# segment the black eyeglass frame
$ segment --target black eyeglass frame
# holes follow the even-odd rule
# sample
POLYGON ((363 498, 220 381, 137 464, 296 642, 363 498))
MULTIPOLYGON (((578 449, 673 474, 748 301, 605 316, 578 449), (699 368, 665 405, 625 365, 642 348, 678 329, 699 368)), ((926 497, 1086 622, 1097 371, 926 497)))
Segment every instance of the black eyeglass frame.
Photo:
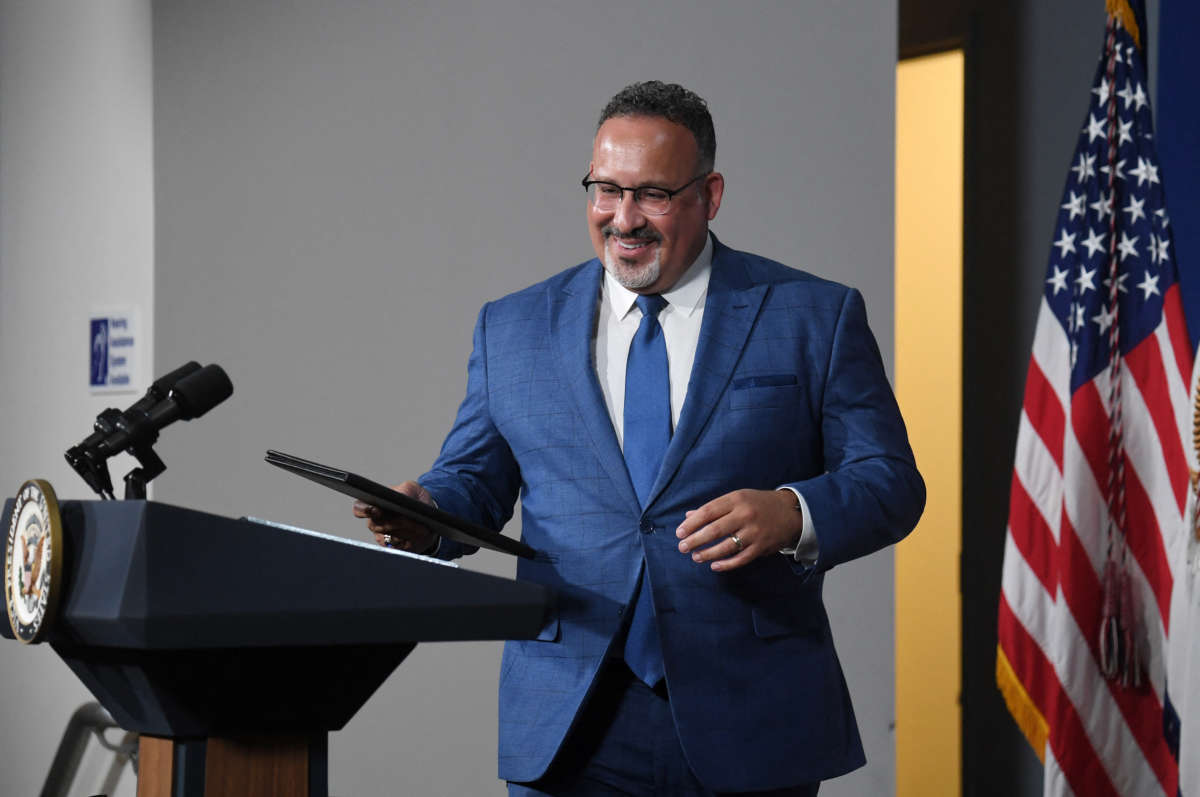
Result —
MULTIPOLYGON (((655 215, 665 215, 671 210, 671 202, 676 195, 682 192, 698 181, 712 173, 710 170, 697 175, 679 188, 672 190, 658 186, 648 185, 633 187, 624 187, 610 181, 596 180, 590 180, 591 171, 580 181, 586 192, 590 192, 590 186, 598 184, 611 186, 620 190, 622 199, 626 191, 632 192, 635 203, 645 212, 655 215), (660 191, 667 195, 667 207, 660 213, 655 213, 644 208, 639 200, 638 192, 646 190, 660 191)), ((595 204, 593 199, 592 203, 594 208, 595 204)), ((618 199, 617 206, 621 203, 618 199)))

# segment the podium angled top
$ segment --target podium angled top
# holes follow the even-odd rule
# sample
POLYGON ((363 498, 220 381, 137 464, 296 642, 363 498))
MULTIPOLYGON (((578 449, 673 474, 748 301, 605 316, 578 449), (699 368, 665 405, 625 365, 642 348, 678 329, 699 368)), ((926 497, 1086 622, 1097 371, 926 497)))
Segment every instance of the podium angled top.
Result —
MULTIPOLYGON (((168 651, 224 648, 377 645, 404 642, 530 638, 538 634, 549 593, 539 585, 468 571, 344 540, 147 501, 65 501, 61 503, 65 539, 64 598, 49 637, 50 642, 95 647, 168 651)), ((5 520, 11 510, 11 499, 5 506, 5 520)), ((11 638, 7 623, 0 633, 11 638)))

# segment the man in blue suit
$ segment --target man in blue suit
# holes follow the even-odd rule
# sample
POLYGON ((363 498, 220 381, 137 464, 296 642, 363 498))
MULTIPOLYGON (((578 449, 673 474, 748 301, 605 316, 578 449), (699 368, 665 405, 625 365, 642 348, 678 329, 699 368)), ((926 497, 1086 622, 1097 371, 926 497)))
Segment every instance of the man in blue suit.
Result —
MULTIPOLYGON (((603 111, 586 179, 588 224, 597 257, 482 308, 475 331, 466 397, 433 469, 399 489, 457 515, 499 530, 521 498, 523 539, 544 556, 518 562, 518 577, 550 586, 557 601, 537 639, 507 642, 500 677, 500 772, 513 794, 815 794, 820 781, 857 768, 865 759, 821 598, 824 571, 898 541, 913 528, 924 506, 924 490, 858 291, 720 244, 707 228, 720 208, 725 181, 714 169, 715 135, 705 101, 680 86, 651 82, 628 86, 603 111)), ((354 506, 381 542, 452 558, 472 551, 372 507, 354 506)))

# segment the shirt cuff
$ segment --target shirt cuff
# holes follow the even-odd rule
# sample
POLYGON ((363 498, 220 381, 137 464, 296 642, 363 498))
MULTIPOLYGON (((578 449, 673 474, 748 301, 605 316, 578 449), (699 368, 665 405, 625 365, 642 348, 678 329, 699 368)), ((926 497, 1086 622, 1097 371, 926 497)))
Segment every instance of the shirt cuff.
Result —
POLYGON ((781 549, 780 554, 792 556, 797 562, 809 565, 815 564, 819 555, 819 541, 817 537, 811 514, 808 509, 805 499, 801 493, 793 487, 787 485, 776 488, 780 490, 789 490, 796 496, 798 503, 798 509, 802 514, 802 530, 801 535, 795 547, 781 549))

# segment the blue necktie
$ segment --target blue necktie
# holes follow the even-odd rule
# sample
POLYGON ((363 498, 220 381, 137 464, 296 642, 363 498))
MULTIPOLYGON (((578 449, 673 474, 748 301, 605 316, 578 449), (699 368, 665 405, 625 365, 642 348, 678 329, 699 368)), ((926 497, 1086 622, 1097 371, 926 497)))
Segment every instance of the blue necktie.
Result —
MULTIPOLYGON (((671 437, 671 416, 668 361, 664 335, 656 316, 668 303, 658 294, 637 297, 636 303, 642 313, 642 319, 630 347, 627 363, 624 411, 624 456, 639 503, 645 507, 671 437)), ((664 676, 661 648, 655 623, 653 603, 644 562, 624 651, 625 662, 646 685, 655 686, 664 676)))

